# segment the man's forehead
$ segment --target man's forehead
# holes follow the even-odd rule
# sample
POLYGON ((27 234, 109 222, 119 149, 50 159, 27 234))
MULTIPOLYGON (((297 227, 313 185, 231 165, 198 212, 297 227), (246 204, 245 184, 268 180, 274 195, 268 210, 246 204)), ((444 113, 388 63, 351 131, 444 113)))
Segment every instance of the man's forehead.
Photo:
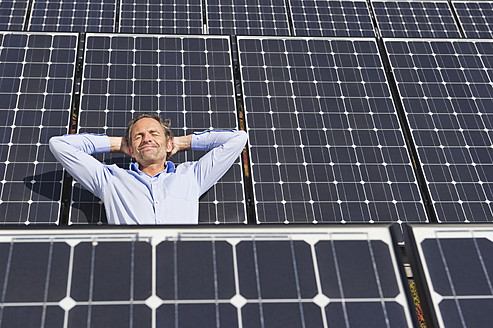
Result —
POLYGON ((154 129, 162 131, 164 131, 161 125, 156 119, 148 117, 146 117, 137 121, 134 126, 132 130, 133 133, 143 130, 154 129))

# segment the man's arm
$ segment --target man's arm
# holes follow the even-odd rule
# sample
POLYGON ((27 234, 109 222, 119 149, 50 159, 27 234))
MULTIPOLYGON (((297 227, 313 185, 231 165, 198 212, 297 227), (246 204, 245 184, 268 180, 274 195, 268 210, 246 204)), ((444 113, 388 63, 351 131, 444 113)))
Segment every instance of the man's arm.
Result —
POLYGON ((103 135, 81 134, 75 134, 73 135, 66 135, 58 137, 52 137, 49 142, 50 149, 55 157, 72 176, 88 190, 98 197, 101 197, 103 187, 107 178, 107 173, 104 165, 94 158, 91 154, 109 152, 112 147, 112 142, 109 137, 103 135))
POLYGON ((204 150, 209 152, 201 157, 197 162, 194 169, 196 178, 200 186, 200 194, 204 193, 225 174, 241 153, 247 141, 247 135, 244 131, 218 130, 211 130, 191 135, 191 149, 196 150, 204 150))

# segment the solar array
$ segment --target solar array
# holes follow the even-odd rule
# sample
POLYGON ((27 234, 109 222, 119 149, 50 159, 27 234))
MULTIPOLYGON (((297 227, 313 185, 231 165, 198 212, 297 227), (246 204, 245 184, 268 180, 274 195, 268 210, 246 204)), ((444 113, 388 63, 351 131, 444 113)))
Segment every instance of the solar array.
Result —
MULTIPOLYGON (((154 112, 170 118, 178 136, 201 130, 239 128, 237 108, 244 109, 246 125, 250 138, 249 158, 244 174, 239 160, 220 182, 200 200, 201 223, 241 223, 250 220, 258 223, 349 222, 428 222, 436 216, 439 221, 492 221, 491 201, 493 197, 491 116, 490 41, 439 39, 475 36, 469 30, 485 31, 489 17, 487 7, 492 2, 400 1, 271 0, 262 2, 247 0, 234 4, 225 0, 157 3, 151 1, 136 3, 125 1, 84 2, 35 0, 25 7, 29 30, 121 32, 146 34, 118 34, 86 33, 84 45, 71 47, 70 83, 43 70, 33 79, 19 75, 10 58, 0 60, 6 69, 1 81, 5 84, 4 143, 9 150, 0 170, 4 176, 2 203, 10 206, 5 216, 22 212, 38 199, 9 188, 20 188, 22 166, 13 163, 26 163, 28 173, 41 162, 56 164, 50 154, 27 160, 26 151, 16 151, 15 142, 27 147, 26 136, 49 126, 51 135, 62 134, 68 131, 76 63, 81 69, 80 102, 76 99, 78 131, 122 136, 129 119, 140 112, 154 112), (42 87, 44 79, 64 92, 38 91, 49 100, 63 96, 65 108, 49 119, 40 101, 29 110, 43 112, 43 117, 29 121, 14 110, 12 93, 21 98, 32 91, 10 89, 32 80, 42 87), (390 37, 433 37, 424 41, 396 39, 390 37), (384 35, 385 48, 380 39, 354 38, 374 35, 384 35), (197 36, 202 33, 230 34, 234 36, 197 36), (22 127, 22 137, 12 132, 12 127, 22 127), (313 38, 318 35, 344 37, 335 39, 313 38), (418 157, 410 156, 414 146, 418 157), (239 70, 232 58, 238 58, 239 70), (82 56, 75 58, 76 49, 82 56), (387 52, 391 67, 387 67, 387 52)), ((103 223, 105 219, 103 204, 73 181, 69 213, 69 223, 103 223)), ((57 204, 47 219, 20 218, 20 222, 57 222, 61 197, 43 188, 43 202, 57 204)), ((98 154, 99 160, 126 168, 131 162, 121 154, 98 154)), ((21 2, 0 8, 0 14, 13 19, 21 2)), ((174 162, 197 159, 202 153, 178 154, 174 162)), ((44 133, 34 144, 47 148, 44 133)), ((61 181, 63 172, 57 169, 51 180, 61 181)), ((54 64, 41 56, 38 61, 50 67, 54 64)), ((21 58, 13 61, 25 65, 21 58)))
POLYGON ((493 115, 492 111, 493 99, 493 84, 491 74, 493 67, 493 42, 488 40, 480 41, 445 40, 418 40, 414 41, 389 39, 385 42, 411 131, 418 153, 419 158, 439 221, 444 222, 493 221, 493 163, 493 115))
POLYGON ((54 31, 61 32, 65 31, 74 32, 113 32, 116 13, 116 0, 101 0, 97 1, 91 0, 33 0, 33 5, 28 28, 29 31, 54 31))
MULTIPOLYGON (((470 222, 493 222, 493 1, 417 0, 175 0, 171 1, 87 0, 13 0, 0 2, 0 116, 0 223, 7 225, 72 224, 71 229, 6 229, 0 236, 0 326, 81 327, 169 326, 178 327, 417 327, 399 244, 405 231, 405 243, 428 324, 439 327, 488 327, 493 320, 492 248, 493 230, 470 222), (249 136, 248 152, 199 201, 199 228, 87 229, 85 225, 106 223, 104 204, 68 176, 48 149, 48 138, 71 132, 84 132, 123 136, 128 120, 144 111, 170 118, 175 135, 181 136, 208 129, 245 129, 249 136), (320 226, 313 223, 364 223, 359 226, 320 226), (469 225, 420 225, 428 222, 465 222, 469 225), (371 223, 398 223, 401 229, 371 223), (272 227, 264 223, 291 223, 272 227), (219 230, 211 224, 224 224, 219 230)), ((99 161, 128 168, 131 159, 121 154, 96 154, 99 161)), ((172 162, 195 161, 204 153, 193 151, 176 154, 172 162)))
POLYGON ((425 221, 426 217, 404 138, 386 79, 375 41, 371 39, 348 40, 340 39, 315 39, 293 38, 287 39, 238 37, 243 92, 248 131, 257 222, 390 222, 425 221))
POLYGON ((287 11, 284 0, 266 0, 262 1, 254 0, 207 0, 207 29, 209 34, 249 35, 290 35, 287 11))
POLYGON ((7 224, 58 223, 62 189, 62 168, 48 149, 48 141, 50 137, 67 133, 71 109, 78 35, 72 34, 25 33, 10 33, 2 32, 0 36, 0 157, 1 188, 0 193, 0 222, 7 224))
POLYGON ((231 228, 197 230, 183 229, 113 229, 107 232, 77 229, 77 236, 58 229, 34 233, 27 231, 0 235, 0 262, 3 269, 0 276, 1 304, 0 320, 3 326, 78 327, 96 326, 113 327, 141 326, 152 327, 326 327, 330 326, 371 327, 413 327, 411 313, 393 243, 387 227, 344 228, 334 229, 306 228, 290 229, 277 227, 273 229, 231 228))
POLYGON ((380 32, 383 37, 420 38, 459 38, 460 34, 448 2, 446 1, 405 1, 371 1, 380 32))
POLYGON ((121 5, 119 25, 119 32, 124 33, 177 34, 202 34, 202 0, 189 0, 185 1, 181 0, 167 1, 166 2, 155 0, 140 1, 122 0, 121 5))
POLYGON ((0 1, 0 30, 20 31, 23 30, 25 22, 29 1, 27 0, 10 0, 6 1, 0 1))
POLYGON ((366 0, 346 1, 348 0, 289 0, 289 4, 294 28, 294 35, 299 36, 324 36, 329 37, 333 36, 350 37, 371 37, 375 36, 374 29, 366 0))
POLYGON ((493 238, 493 230, 486 226, 435 226, 421 227, 413 226, 412 230, 414 238, 408 242, 415 244, 417 258, 421 279, 424 283, 426 296, 422 301, 428 301, 431 312, 429 321, 431 325, 439 327, 488 327, 493 319, 493 315, 490 310, 493 304, 493 290, 492 286, 493 274, 492 242, 493 238))
POLYGON ((164 3, 154 0, 148 0, 136 3, 129 0, 80 1, 68 0, 32 0, 32 6, 28 0, 15 1, 11 0, 0 3, 0 27, 4 30, 25 30, 25 21, 29 18, 28 31, 111 32, 161 34, 207 34, 285 36, 289 35, 306 36, 374 37, 376 29, 384 37, 459 38, 463 29, 467 38, 491 38, 492 8, 492 1, 373 0, 310 0, 306 1, 294 0, 242 0, 241 2, 229 0, 175 0, 164 3), (372 15, 376 20, 376 27, 372 21, 372 15), (453 15, 457 13, 458 21, 453 15))
MULTIPOLYGON (((132 117, 144 112, 153 112, 170 118, 175 135, 180 136, 211 129, 230 129, 238 127, 237 120, 229 37, 224 36, 210 37, 108 34, 87 34, 84 61, 79 118, 79 132, 103 133, 113 136, 123 136, 128 122, 132 117)), ((241 223, 246 221, 242 171, 239 159, 223 178, 201 198, 199 213, 201 223, 241 223)), ((73 201, 70 221, 74 223, 95 222, 104 221, 100 204, 86 191, 78 185, 73 186, 73 201)), ((129 161, 121 155, 105 154, 98 157, 107 164, 115 163, 127 168, 129 161)), ((203 153, 197 152, 192 154, 180 154, 176 159, 178 163, 187 160, 197 160, 203 153)))
POLYGON ((483 1, 453 1, 452 3, 455 10, 456 11, 461 25, 467 38, 493 38, 493 16, 491 13, 493 10, 493 2, 483 1))

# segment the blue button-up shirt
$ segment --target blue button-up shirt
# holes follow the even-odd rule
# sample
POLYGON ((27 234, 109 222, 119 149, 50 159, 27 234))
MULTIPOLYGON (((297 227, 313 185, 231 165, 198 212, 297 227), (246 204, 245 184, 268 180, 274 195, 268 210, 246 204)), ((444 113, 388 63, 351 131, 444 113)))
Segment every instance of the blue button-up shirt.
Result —
POLYGON ((222 177, 239 156, 247 140, 246 133, 242 131, 224 131, 207 131, 193 135, 191 146, 193 150, 202 150, 209 151, 196 162, 186 162, 176 166, 168 160, 165 169, 155 176, 151 176, 139 170, 138 163, 132 163, 129 170, 120 168, 116 165, 104 165, 90 154, 110 152, 110 138, 104 135, 78 134, 50 138, 50 148, 56 158, 71 175, 83 186, 104 202, 108 223, 113 224, 198 224, 198 199, 204 193, 216 182, 222 177))

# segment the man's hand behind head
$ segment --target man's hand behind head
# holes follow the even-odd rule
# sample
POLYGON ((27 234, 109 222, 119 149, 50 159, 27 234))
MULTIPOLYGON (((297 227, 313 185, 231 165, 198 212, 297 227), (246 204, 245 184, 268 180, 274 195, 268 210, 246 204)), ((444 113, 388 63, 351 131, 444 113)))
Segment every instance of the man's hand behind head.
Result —
POLYGON ((172 139, 173 145, 172 149, 168 156, 168 159, 174 155, 175 154, 181 151, 186 151, 191 149, 191 145, 192 135, 186 135, 188 136, 175 137, 172 139))
POLYGON ((111 152, 120 152, 130 156, 130 150, 125 138, 119 137, 108 137, 110 138, 111 148, 111 152))

